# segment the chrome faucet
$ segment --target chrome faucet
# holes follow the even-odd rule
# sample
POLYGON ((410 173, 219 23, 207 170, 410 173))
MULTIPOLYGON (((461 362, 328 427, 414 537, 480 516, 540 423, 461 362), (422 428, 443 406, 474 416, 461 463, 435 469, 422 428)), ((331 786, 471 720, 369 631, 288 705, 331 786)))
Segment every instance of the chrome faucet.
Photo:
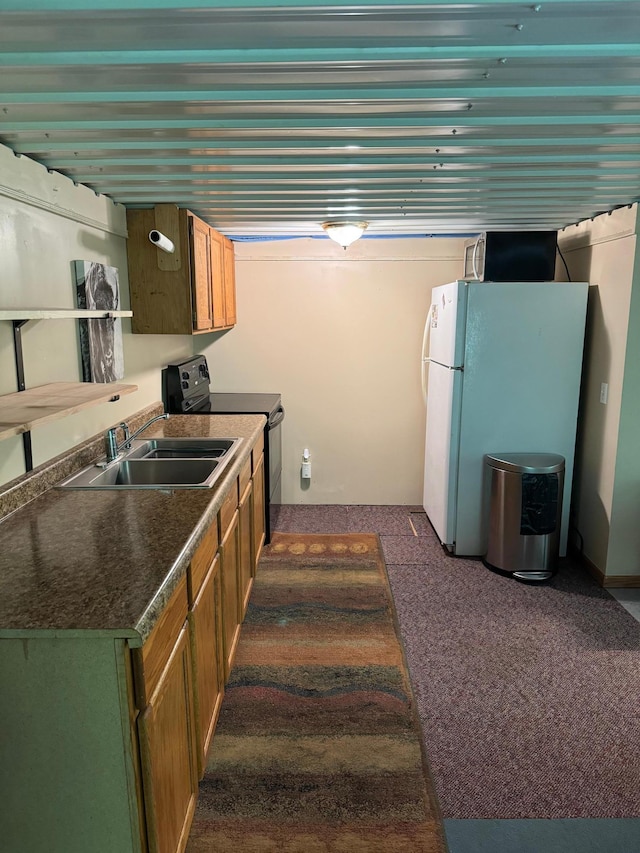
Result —
POLYGON ((104 463, 98 463, 101 468, 118 460, 122 450, 129 449, 133 440, 152 424, 161 419, 169 419, 169 413, 164 413, 150 419, 131 435, 127 422, 121 422, 118 426, 110 428, 105 435, 106 459, 104 463), (120 444, 117 443, 117 431, 119 428, 123 430, 124 438, 120 444))

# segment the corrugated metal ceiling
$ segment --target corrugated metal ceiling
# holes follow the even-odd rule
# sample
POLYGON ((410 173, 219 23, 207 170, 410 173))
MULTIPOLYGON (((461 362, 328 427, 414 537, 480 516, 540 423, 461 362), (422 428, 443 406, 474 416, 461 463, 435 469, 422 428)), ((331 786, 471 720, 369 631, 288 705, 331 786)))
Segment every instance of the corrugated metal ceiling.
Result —
POLYGON ((558 228, 640 198, 640 0, 549 0, 531 4, 494 0, 440 3, 313 0, 0 0, 0 142, 130 207, 169 202, 188 207, 228 235, 322 234, 321 222, 340 218, 369 221, 369 234, 469 233, 484 229, 558 228))

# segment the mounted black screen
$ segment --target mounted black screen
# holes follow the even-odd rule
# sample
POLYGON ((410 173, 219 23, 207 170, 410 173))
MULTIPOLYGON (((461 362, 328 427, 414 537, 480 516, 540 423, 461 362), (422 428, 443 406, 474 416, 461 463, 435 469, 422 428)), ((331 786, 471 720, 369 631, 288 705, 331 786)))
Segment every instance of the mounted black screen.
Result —
POLYGON ((528 232, 486 232, 484 275, 484 281, 554 281, 557 238, 557 231, 530 231, 528 232))

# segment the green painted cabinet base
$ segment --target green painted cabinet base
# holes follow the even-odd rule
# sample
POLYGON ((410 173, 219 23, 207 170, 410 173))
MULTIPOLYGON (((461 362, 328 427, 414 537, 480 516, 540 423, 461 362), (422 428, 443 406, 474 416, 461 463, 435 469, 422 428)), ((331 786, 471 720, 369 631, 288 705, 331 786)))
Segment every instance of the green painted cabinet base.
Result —
POLYGON ((131 737, 127 681, 128 653, 125 639, 64 636, 1 640, 0 647, 0 834, 2 853, 141 853, 139 809, 136 793, 135 757, 131 737))

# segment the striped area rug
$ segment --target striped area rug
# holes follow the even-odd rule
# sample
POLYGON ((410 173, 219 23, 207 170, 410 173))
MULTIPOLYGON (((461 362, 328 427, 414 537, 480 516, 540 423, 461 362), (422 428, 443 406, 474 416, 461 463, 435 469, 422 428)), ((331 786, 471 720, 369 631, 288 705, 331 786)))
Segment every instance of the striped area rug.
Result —
POLYGON ((187 853, 277 853, 443 853, 445 846, 430 778, 426 765, 404 655, 398 636, 390 589, 376 534, 299 535, 277 533, 262 558, 200 791, 187 853))

